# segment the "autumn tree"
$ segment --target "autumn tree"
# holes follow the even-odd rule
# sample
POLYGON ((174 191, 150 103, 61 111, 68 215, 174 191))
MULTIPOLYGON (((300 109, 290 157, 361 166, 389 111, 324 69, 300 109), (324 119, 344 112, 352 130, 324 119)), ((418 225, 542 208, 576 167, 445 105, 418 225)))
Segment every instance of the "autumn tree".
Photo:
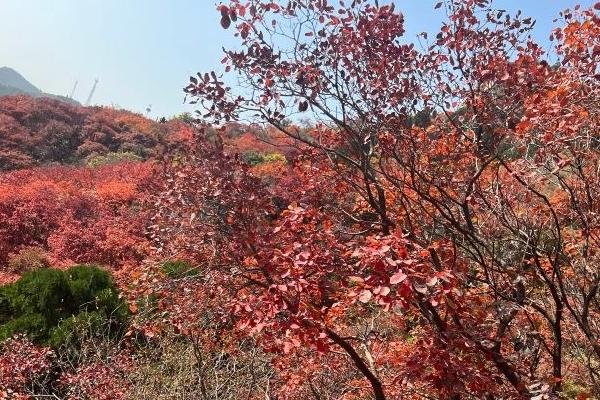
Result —
MULTIPOLYGON (((596 269, 598 169, 598 81, 600 3, 588 10, 565 11, 560 15, 564 26, 553 31, 554 49, 547 53, 529 36, 535 20, 492 8, 488 0, 444 1, 436 5, 449 15, 436 36, 420 35, 418 47, 404 39, 404 17, 392 6, 357 0, 348 5, 319 0, 277 2, 232 0, 218 6, 222 25, 240 39, 240 49, 225 51, 225 69, 239 74, 243 90, 235 94, 214 72, 191 77, 186 91, 198 101, 203 117, 219 122, 256 117, 309 147, 315 175, 328 170, 329 184, 304 191, 335 189, 351 198, 316 209, 312 203, 295 204, 269 222, 254 217, 255 225, 271 224, 271 233, 260 234, 254 226, 220 232, 234 242, 225 261, 224 288, 238 288, 228 296, 242 328, 260 333, 284 355, 292 348, 342 349, 369 384, 374 398, 405 394, 420 398, 419 386, 433 391, 435 398, 541 398, 574 391, 581 397, 599 390, 596 368, 599 359, 597 318, 600 275, 596 269), (362 312, 368 319, 376 309, 400 311, 398 326, 416 322, 419 331, 413 351, 425 365, 417 365, 412 358, 393 357, 389 347, 375 357, 372 350, 390 344, 376 328, 361 347, 351 315, 362 312), (286 119, 311 110, 318 126, 308 138, 289 128, 286 119)), ((237 181, 215 170, 196 200, 207 211, 207 199, 219 203, 238 192, 220 190, 221 183, 237 181)), ((220 215, 222 226, 246 219, 249 208, 235 209, 235 202, 221 214, 209 213, 212 219, 220 215)), ((193 236, 197 245, 208 243, 200 234, 193 236)))

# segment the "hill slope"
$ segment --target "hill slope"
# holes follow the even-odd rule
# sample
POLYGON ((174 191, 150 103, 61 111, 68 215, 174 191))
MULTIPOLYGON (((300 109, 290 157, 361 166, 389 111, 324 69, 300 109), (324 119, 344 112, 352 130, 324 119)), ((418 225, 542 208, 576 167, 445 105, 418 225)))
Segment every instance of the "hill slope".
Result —
POLYGON ((28 95, 28 93, 22 90, 15 87, 0 84, 0 97, 8 96, 21 95, 28 95))
POLYGON ((126 111, 100 107, 82 107, 44 97, 16 96, 0 97, 0 171, 33 167, 54 163, 62 164, 95 165, 123 159, 136 160, 150 159, 181 148, 193 135, 191 126, 179 121, 172 121, 161 123, 149 120, 141 115, 126 111))
POLYGON ((72 99, 62 96, 46 93, 41 90, 31 83, 14 69, 7 67, 0 67, 0 97, 15 95, 28 95, 34 97, 48 97, 52 98, 73 104, 79 104, 78 102, 72 99))
POLYGON ((20 90, 20 91, 34 95, 35 94, 41 95, 43 92, 38 88, 25 79, 23 76, 13 69, 8 67, 0 67, 0 84, 20 90))

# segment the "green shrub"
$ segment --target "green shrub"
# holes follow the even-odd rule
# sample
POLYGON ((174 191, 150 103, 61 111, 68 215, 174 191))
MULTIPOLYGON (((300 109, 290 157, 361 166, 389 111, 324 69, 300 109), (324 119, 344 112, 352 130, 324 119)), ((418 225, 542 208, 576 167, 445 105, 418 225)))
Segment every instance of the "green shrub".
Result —
POLYGON ((186 124, 193 124, 196 120, 196 118, 189 112, 184 112, 180 114, 174 116, 169 120, 174 121, 180 121, 186 124))
POLYGON ((88 322, 87 326, 93 329, 99 326, 99 318, 106 324, 113 326, 112 332, 118 332, 127 320, 128 313, 109 274, 98 267, 81 265, 73 267, 65 271, 53 269, 43 269, 27 272, 16 282, 0 287, 0 341, 19 333, 24 333, 30 336, 33 341, 39 344, 58 346, 62 339, 67 337, 66 330, 70 329, 76 324, 81 325, 84 319, 88 322), (90 324, 89 316, 93 315, 94 323, 90 324))
POLYGON ((84 311, 70 317, 60 322, 57 326, 52 328, 49 335, 48 344, 54 348, 77 348, 79 344, 86 341, 86 339, 91 339, 104 336, 105 333, 109 328, 107 317, 103 313, 95 311, 91 312, 84 311))
POLYGON ((281 154, 276 152, 268 153, 261 153, 254 151, 249 151, 242 154, 242 160, 250 166, 255 166, 263 163, 278 162, 288 162, 285 156, 281 154))
POLYGON ((272 153, 268 153, 263 156, 263 162, 268 162, 266 163, 275 162, 281 162, 286 163, 287 161, 286 157, 280 153, 274 152, 272 153))
POLYGON ((106 165, 114 164, 124 162, 134 162, 141 161, 143 158, 131 151, 125 151, 123 152, 112 152, 105 155, 94 155, 88 158, 86 164, 89 167, 94 168, 106 165))
POLYGON ((247 164, 250 166, 254 166, 259 164, 263 162, 263 155, 255 151, 250 151, 242 154, 242 160, 247 164))
POLYGON ((69 305, 73 304, 70 294, 69 286, 66 275, 61 271, 53 269, 43 269, 24 273, 21 279, 12 284, 5 287, 3 291, 7 296, 13 311, 13 318, 24 317, 37 314, 41 314, 50 325, 55 325, 63 314, 64 315, 68 312, 69 305))
POLYGON ((4 340, 16 334, 17 333, 26 332, 31 340, 38 342, 43 341, 46 337, 49 328, 47 319, 43 315, 36 313, 23 315, 12 319, 0 327, 0 338, 4 340))

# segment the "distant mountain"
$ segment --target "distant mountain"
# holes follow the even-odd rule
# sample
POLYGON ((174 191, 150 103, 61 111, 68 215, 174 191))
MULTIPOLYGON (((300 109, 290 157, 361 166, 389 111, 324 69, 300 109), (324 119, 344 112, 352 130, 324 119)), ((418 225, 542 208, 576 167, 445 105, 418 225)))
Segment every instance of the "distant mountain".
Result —
POLYGON ((27 93, 34 94, 42 94, 42 91, 26 80, 23 76, 13 69, 8 67, 0 67, 0 83, 6 86, 12 87, 20 90, 27 93))
POLYGON ((0 97, 5 96, 19 95, 28 94, 28 93, 24 91, 14 87, 1 84, 0 85, 0 97))
POLYGON ((0 67, 0 97, 4 96, 19 95, 28 95, 34 97, 48 97, 57 99, 69 103, 79 105, 78 101, 62 96, 45 93, 28 81, 23 76, 13 69, 8 67, 0 67))

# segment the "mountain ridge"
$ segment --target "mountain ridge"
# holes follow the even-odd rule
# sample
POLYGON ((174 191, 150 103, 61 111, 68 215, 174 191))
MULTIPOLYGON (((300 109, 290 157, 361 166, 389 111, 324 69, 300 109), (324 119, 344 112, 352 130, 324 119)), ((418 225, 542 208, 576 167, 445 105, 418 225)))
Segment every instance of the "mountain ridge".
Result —
POLYGON ((30 82, 18 72, 12 68, 4 66, 0 68, 0 97, 16 95, 28 95, 32 97, 47 97, 56 99, 68 103, 76 105, 82 105, 74 99, 63 96, 47 93, 37 87, 30 82))

